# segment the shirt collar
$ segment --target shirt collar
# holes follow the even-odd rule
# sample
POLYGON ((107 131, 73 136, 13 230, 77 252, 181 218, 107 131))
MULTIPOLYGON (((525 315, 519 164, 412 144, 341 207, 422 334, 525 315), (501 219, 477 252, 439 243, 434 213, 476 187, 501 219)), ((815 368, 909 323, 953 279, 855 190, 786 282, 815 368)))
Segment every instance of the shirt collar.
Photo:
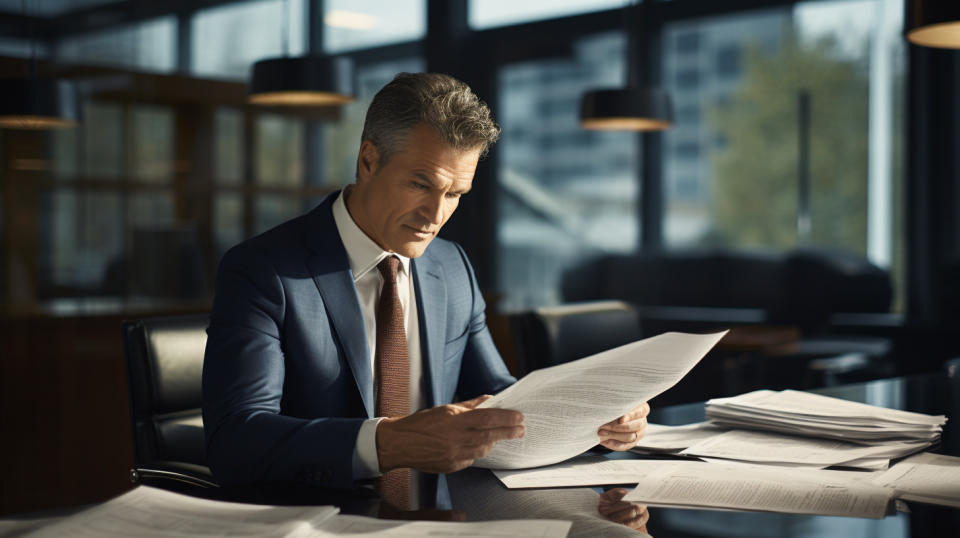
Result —
POLYGON ((396 256, 401 262, 401 271, 409 275, 410 258, 394 253, 390 253, 385 251, 363 232, 350 215, 345 203, 346 188, 338 196, 333 205, 332 212, 339 235, 346 251, 355 283, 373 269, 386 257, 392 255, 396 256))

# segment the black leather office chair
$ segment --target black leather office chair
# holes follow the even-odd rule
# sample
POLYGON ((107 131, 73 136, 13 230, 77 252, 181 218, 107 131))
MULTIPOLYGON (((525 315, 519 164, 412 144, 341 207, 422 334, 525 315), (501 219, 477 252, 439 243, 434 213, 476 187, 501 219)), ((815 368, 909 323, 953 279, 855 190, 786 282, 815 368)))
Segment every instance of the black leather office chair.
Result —
POLYGON ((127 367, 134 449, 134 466, 131 470, 131 481, 174 490, 218 487, 206 464, 205 440, 201 415, 201 381, 208 315, 199 315, 149 318, 124 323, 122 328, 127 367))
POLYGON ((619 301, 598 301, 537 308, 532 311, 509 315, 510 323, 518 356, 517 361, 522 375, 537 369, 565 363, 641 339, 642 335, 638 312, 629 304, 619 301))

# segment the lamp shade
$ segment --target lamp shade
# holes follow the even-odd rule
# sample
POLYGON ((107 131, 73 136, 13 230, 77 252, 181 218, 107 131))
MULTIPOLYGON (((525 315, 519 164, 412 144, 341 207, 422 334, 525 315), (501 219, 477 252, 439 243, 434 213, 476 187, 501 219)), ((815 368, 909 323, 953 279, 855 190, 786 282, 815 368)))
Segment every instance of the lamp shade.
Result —
POLYGON ((960 49, 960 0, 907 0, 906 4, 905 31, 907 39, 914 44, 930 47, 956 49, 960 49))
POLYGON ((655 131, 664 130, 672 126, 672 111, 669 96, 662 90, 627 88, 598 90, 588 92, 582 97, 580 119, 582 128, 596 130, 655 131))
POLYGON ((353 101, 352 66, 349 59, 320 56, 274 58, 258 61, 253 66, 250 87, 249 102, 253 104, 288 106, 319 106, 344 104, 353 101))
POLYGON ((71 82, 59 79, 43 78, 0 79, 0 128, 25 129, 51 129, 77 126, 79 119, 79 112, 75 88, 71 82))

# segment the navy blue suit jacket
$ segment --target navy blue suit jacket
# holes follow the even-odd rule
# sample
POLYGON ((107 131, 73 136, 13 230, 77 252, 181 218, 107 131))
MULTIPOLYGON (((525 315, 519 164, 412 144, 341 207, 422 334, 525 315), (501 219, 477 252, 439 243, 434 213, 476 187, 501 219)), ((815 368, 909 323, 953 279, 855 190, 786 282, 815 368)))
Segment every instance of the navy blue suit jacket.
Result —
MULTIPOLYGON (((209 466, 217 479, 226 484, 284 481, 297 481, 328 487, 350 487, 354 485, 352 462, 357 434, 363 420, 374 416, 373 374, 359 302, 347 256, 331 214, 336 192, 307 214, 289 221, 229 250, 220 263, 203 370, 203 416, 209 466)), ((469 260, 457 244, 438 238, 411 265, 415 285, 427 403, 433 406, 500 391, 514 382, 497 351, 486 326, 483 301, 469 260)))

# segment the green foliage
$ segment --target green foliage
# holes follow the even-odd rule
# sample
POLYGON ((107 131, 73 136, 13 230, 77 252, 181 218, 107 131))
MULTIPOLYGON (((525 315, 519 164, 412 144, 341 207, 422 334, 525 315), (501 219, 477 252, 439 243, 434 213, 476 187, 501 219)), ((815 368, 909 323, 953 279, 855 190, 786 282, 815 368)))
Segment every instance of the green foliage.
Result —
POLYGON ((795 35, 789 33, 779 51, 765 54, 754 48, 748 49, 743 80, 728 103, 717 103, 707 116, 714 130, 727 146, 712 152, 715 183, 713 187, 717 242, 731 246, 781 248, 794 246, 797 242, 796 228, 798 168, 798 96, 802 89, 811 95, 810 161, 812 224, 812 242, 818 245, 844 248, 864 254, 866 245, 866 222, 868 143, 868 74, 865 66, 841 57, 833 39, 823 39, 813 43, 801 43, 795 35))

